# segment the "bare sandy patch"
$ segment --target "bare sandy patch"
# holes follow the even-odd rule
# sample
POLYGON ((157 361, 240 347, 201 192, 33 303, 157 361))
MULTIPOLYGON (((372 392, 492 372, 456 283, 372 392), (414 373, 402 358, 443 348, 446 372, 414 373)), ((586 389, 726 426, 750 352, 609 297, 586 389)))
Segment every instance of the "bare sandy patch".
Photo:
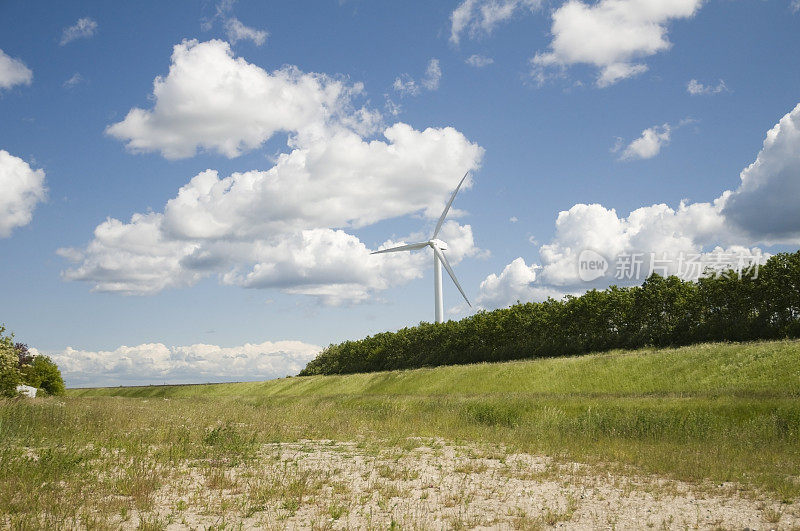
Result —
POLYGON ((617 468, 558 461, 550 457, 511 452, 498 446, 455 444, 437 440, 410 439, 389 447, 372 442, 307 441, 262 445, 254 458, 239 462, 190 462, 166 475, 167 479, 153 497, 153 505, 147 511, 134 511, 113 523, 124 528, 204 529, 214 527, 293 529, 533 529, 555 527, 574 529, 612 528, 617 529, 787 529, 800 527, 800 509, 793 504, 785 504, 733 484, 695 485, 664 478, 616 472, 617 468))

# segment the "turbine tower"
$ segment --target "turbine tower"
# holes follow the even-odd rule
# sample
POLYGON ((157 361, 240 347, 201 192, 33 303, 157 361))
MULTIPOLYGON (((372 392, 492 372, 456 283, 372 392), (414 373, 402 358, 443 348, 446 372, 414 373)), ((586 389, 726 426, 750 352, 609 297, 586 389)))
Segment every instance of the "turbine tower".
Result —
POLYGON ((449 210, 461 186, 469 173, 468 171, 462 178, 458 185, 453 192, 438 221, 432 236, 428 241, 419 242, 373 252, 370 254, 377 254, 402 251, 410 251, 422 249, 426 247, 431 247, 433 251, 434 267, 435 319, 436 323, 443 323, 442 273, 441 270, 442 264, 469 306, 471 305, 464 291, 460 285, 444 253, 447 249, 447 243, 437 238, 449 210))

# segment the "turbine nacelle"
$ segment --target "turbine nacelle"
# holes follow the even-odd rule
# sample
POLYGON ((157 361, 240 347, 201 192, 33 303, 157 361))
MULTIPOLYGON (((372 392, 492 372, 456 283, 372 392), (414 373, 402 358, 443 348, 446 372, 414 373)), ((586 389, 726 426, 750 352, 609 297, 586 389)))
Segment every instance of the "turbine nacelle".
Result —
POLYGON ((432 239, 427 242, 427 243, 432 246, 430 247, 437 248, 442 251, 444 251, 448 250, 448 248, 447 243, 439 239, 432 239))

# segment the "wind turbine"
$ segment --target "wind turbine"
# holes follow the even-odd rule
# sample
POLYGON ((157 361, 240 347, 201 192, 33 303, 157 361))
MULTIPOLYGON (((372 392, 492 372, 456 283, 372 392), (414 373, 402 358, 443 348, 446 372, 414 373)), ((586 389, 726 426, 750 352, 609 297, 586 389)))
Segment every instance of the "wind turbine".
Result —
POLYGON ((460 285, 444 253, 447 249, 447 243, 437 238, 449 210, 461 186, 469 173, 468 171, 462 178, 458 185, 453 192, 438 221, 432 236, 428 241, 419 242, 373 252, 370 254, 378 254, 391 252, 419 250, 429 246, 433 251, 434 265, 435 319, 437 323, 443 323, 443 318, 442 278, 441 267, 443 264, 447 272, 462 295, 469 306, 471 305, 464 291, 460 285))

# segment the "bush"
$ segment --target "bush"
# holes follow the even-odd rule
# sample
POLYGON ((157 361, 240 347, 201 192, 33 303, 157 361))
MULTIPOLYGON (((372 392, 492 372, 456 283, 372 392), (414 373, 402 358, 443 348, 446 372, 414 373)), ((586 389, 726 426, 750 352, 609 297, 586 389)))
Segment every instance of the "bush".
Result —
POLYGON ((706 341, 738 341, 800 337, 800 252, 773 255, 756 275, 738 277, 735 271, 690 282, 673 276, 665 278, 655 274, 637 287, 611 287, 602 291, 592 290, 579 297, 568 296, 561 300, 549 299, 543 302, 520 304, 490 312, 480 312, 462 320, 439 324, 421 323, 417 326, 328 346, 301 371, 300 375, 353 373, 541 357, 574 355, 617 348, 627 348, 677 346, 706 341))

